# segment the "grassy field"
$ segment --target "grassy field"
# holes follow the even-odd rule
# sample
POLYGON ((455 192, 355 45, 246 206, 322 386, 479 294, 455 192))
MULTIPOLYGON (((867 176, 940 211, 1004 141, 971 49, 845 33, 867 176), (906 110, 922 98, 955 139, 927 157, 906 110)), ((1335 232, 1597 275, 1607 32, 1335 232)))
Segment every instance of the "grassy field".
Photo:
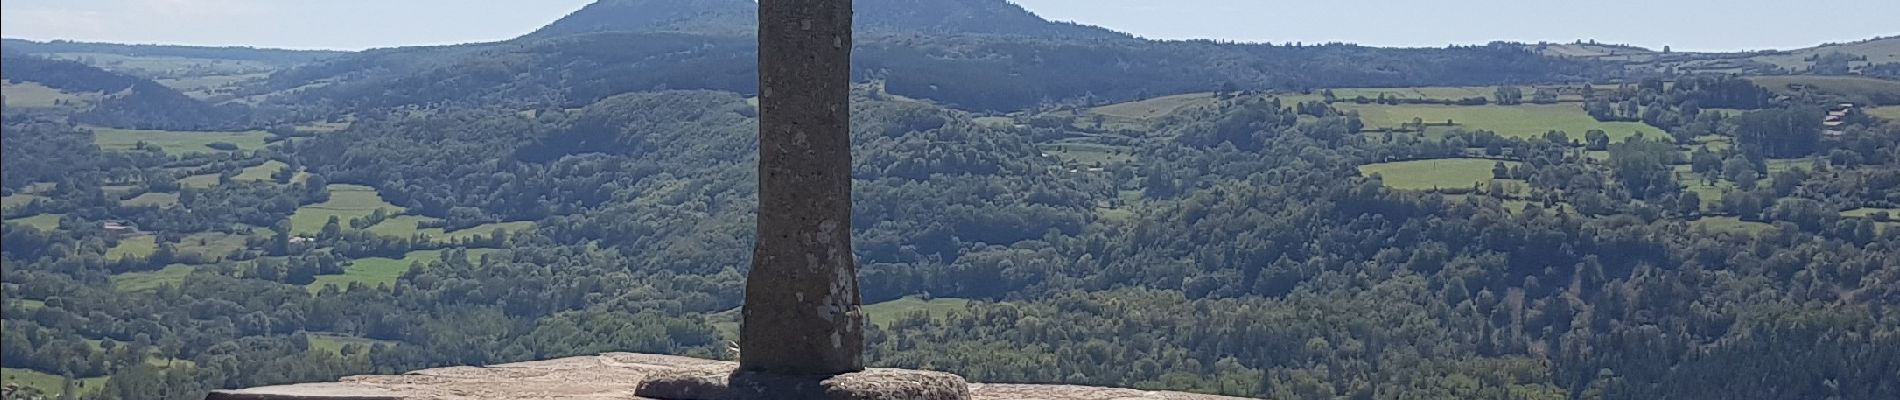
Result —
POLYGON ((182 187, 201 189, 214 187, 219 184, 219 175, 215 174, 205 174, 203 175, 195 175, 186 177, 178 180, 178 184, 182 187))
MULTIPOLYGON (((385 285, 393 285, 404 272, 413 264, 419 263, 425 265, 442 260, 444 250, 422 250, 409 252, 401 259, 377 257, 354 260, 346 269, 345 274, 317 276, 316 281, 305 287, 314 294, 332 283, 340 288, 347 288, 349 283, 357 282, 372 286, 385 285)), ((501 250, 487 249, 468 249, 469 262, 478 262, 482 256, 496 253, 501 250)))
POLYGON ((1650 138, 1667 138, 1660 129, 1639 122, 1598 122, 1574 104, 1497 106, 1393 105, 1335 103, 1342 110, 1358 110, 1369 131, 1387 128, 1398 129, 1418 118, 1428 123, 1443 123, 1449 120, 1467 130, 1493 130, 1504 136, 1527 138, 1541 137, 1550 130, 1561 130, 1573 138, 1582 138, 1587 130, 1602 129, 1616 142, 1639 132, 1650 138))
POLYGON ((65 214, 39 214, 36 215, 8 220, 6 222, 22 224, 44 231, 52 231, 58 229, 60 220, 65 214))
MULTIPOLYGON (((49 399, 58 398, 58 394, 62 391, 64 382, 63 377, 22 368, 0 368, 0 381, 4 384, 35 388, 47 395, 49 399)), ((84 396, 100 391, 109 378, 108 377, 97 377, 76 379, 76 397, 84 396)))
POLYGON ((1856 95, 1865 96, 1877 94, 1900 94, 1900 81, 1895 81, 1853 76, 1787 75, 1779 76, 1757 76, 1745 78, 1777 94, 1787 95, 1795 93, 1794 85, 1806 85, 1814 90, 1826 93, 1852 96, 1856 95))
MULTIPOLYGON (((1359 169, 1363 175, 1368 176, 1375 174, 1381 175, 1386 186, 1399 189, 1420 190, 1439 188, 1467 188, 1488 183, 1493 179, 1492 169, 1497 161, 1486 159, 1453 158, 1446 159, 1422 160, 1362 165, 1359 169)), ((1515 165, 1511 161, 1506 165, 1515 165)))
POLYGON ((1880 212, 1886 212, 1890 217, 1900 221, 1900 209, 1884 208, 1868 208, 1864 207, 1860 208, 1841 212, 1840 215, 1844 217, 1857 218, 1869 218, 1872 214, 1880 212))
POLYGON ((156 271, 120 273, 111 277, 111 283, 114 290, 122 292, 147 292, 155 290, 162 285, 169 284, 175 286, 180 285, 191 272, 195 270, 193 266, 181 264, 172 264, 156 271))
POLYGON ((1841 216, 1852 218, 1862 218, 1871 219, 1872 214, 1880 212, 1884 212, 1888 214, 1889 221, 1879 222, 1875 225, 1882 231, 1891 231, 1895 229, 1900 229, 1900 209, 1888 208, 1860 208, 1841 212, 1841 216))
POLYGON ((20 193, 16 193, 0 197, 0 209, 10 209, 19 207, 23 207, 43 197, 37 195, 20 193))
POLYGON ((1837 52, 1858 56, 1865 56, 1869 59, 1864 62, 1856 61, 1851 64, 1858 65, 1900 62, 1900 38, 1885 38, 1869 41, 1829 45, 1802 49, 1780 54, 1765 55, 1753 57, 1754 60, 1768 63, 1792 70, 1804 70, 1814 63, 1807 61, 1808 57, 1837 52))
POLYGON ((192 234, 185 237, 175 245, 179 253, 198 254, 208 258, 220 258, 238 250, 246 249, 248 236, 213 232, 206 232, 192 234))
POLYGON ((48 87, 36 82, 25 82, 19 83, 5 82, 0 84, 0 94, 4 94, 6 107, 13 108, 47 108, 83 106, 97 100, 101 97, 98 93, 76 94, 68 93, 48 87), (59 104, 61 101, 73 104, 63 106, 59 104))
POLYGON ((336 122, 324 121, 314 121, 298 125, 296 129, 300 131, 319 133, 329 133, 343 130, 348 128, 352 123, 348 121, 340 121, 336 122))
POLYGON ((935 298, 927 300, 916 297, 906 297, 901 299, 866 305, 862 309, 870 323, 882 326, 887 326, 892 322, 913 313, 922 312, 927 313, 934 319, 943 319, 949 312, 964 310, 970 300, 958 298, 935 298))
POLYGON ((1761 222, 1743 221, 1736 217, 1704 217, 1691 223, 1693 227, 1706 230, 1712 233, 1730 233, 1753 234, 1762 232, 1772 228, 1771 224, 1761 222))
POLYGON ((308 335, 311 351, 325 352, 336 354, 341 354, 342 346, 350 344, 361 345, 366 352, 372 346, 379 343, 391 346, 397 345, 399 342, 379 340, 348 336, 312 333, 308 335))
POLYGON ((165 208, 174 207, 179 204, 179 194, 175 193, 162 193, 148 192, 133 198, 120 201, 123 207, 156 207, 165 208))
POLYGON ((271 160, 262 164, 244 169, 232 179, 235 181, 270 181, 273 174, 289 166, 285 163, 275 160, 271 160))
POLYGON ((469 239, 477 236, 481 236, 485 237, 491 235, 497 228, 511 233, 534 229, 535 223, 531 221, 514 221, 512 222, 502 222, 485 224, 450 232, 440 236, 437 236, 438 240, 452 240, 469 239))
POLYGON ((1900 121, 1900 106, 1887 106, 1883 107, 1875 107, 1864 109, 1865 112, 1870 115, 1892 121, 1900 121))
POLYGON ((1129 162, 1135 160, 1133 148, 1121 146, 1071 141, 1067 142, 1047 143, 1038 145, 1039 150, 1056 157, 1065 162, 1079 164, 1085 166, 1101 166, 1129 162))
POLYGON ((134 236, 122 238, 116 246, 108 250, 106 254, 107 259, 112 260, 117 260, 128 256, 145 257, 149 256, 157 250, 156 235, 145 234, 134 236))
POLYGON ((242 151, 252 151, 264 148, 267 134, 261 131, 229 132, 203 132, 121 129, 97 127, 90 127, 95 136, 94 141, 101 149, 109 151, 121 151, 134 149, 139 142, 161 147, 169 154, 220 152, 207 145, 221 142, 234 144, 242 151))
POLYGON ((409 237, 417 233, 425 234, 438 242, 469 239, 479 236, 484 237, 491 235, 497 228, 509 232, 533 229, 535 223, 531 221, 521 221, 492 223, 480 225, 450 232, 440 228, 419 228, 419 224, 426 221, 436 221, 440 219, 424 216, 405 215, 390 218, 367 229, 373 233, 386 236, 409 237))
POLYGON ((1090 110, 1091 113, 1112 117, 1118 117, 1132 119, 1149 119, 1162 117, 1190 106, 1213 104, 1217 99, 1210 93, 1194 93, 1190 94, 1174 95, 1097 107, 1090 110))
POLYGON ((327 186, 331 196, 328 201, 301 207, 294 212, 290 220, 292 224, 292 232, 299 235, 313 235, 320 232, 331 216, 336 216, 345 227, 351 219, 365 217, 380 208, 393 215, 402 212, 402 208, 384 201, 374 189, 366 186, 340 184, 327 186))
POLYGON ((260 80, 268 78, 269 73, 239 73, 237 74, 193 76, 187 77, 156 79, 157 83, 174 89, 194 98, 204 99, 214 96, 221 91, 226 91, 237 83, 260 80))
POLYGON ((417 233, 423 233, 438 239, 444 237, 444 230, 440 228, 418 228, 419 224, 426 221, 439 221, 439 219, 425 216, 405 215, 390 218, 368 228, 367 230, 373 233, 385 236, 410 237, 417 233))

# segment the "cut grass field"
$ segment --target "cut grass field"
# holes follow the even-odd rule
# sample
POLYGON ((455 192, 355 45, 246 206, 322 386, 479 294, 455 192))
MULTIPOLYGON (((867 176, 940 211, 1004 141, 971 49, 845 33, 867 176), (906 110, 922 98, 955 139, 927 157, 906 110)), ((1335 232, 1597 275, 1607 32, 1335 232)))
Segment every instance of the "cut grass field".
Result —
POLYGON ((1719 217, 1705 217, 1692 222, 1693 227, 1715 233, 1758 234, 1774 227, 1768 223, 1749 221, 1744 221, 1737 217, 1727 216, 1719 217))
POLYGON ((1882 107, 1874 107, 1865 109, 1866 113, 1873 116, 1891 121, 1900 121, 1900 106, 1886 106, 1882 107))
POLYGON ((233 181, 269 181, 274 173, 288 167, 285 163, 275 160, 271 160, 256 166, 246 168, 237 175, 233 177, 233 181))
POLYGON ((179 194, 175 193, 145 193, 130 199, 122 200, 121 205, 125 207, 154 207, 165 208, 174 207, 179 204, 179 194))
POLYGON ((361 346, 365 352, 376 344, 383 344, 389 346, 396 346, 399 342, 330 334, 312 333, 308 335, 311 351, 322 352, 341 355, 344 345, 355 344, 361 346))
POLYGON ((113 151, 125 151, 134 149, 140 142, 161 147, 165 152, 173 154, 222 152, 207 145, 214 143, 230 143, 238 147, 239 151, 252 151, 264 148, 267 133, 260 131, 226 132, 206 132, 120 129, 97 127, 89 127, 94 133, 94 141, 102 150, 113 151))
MULTIPOLYGON (((1335 103, 1342 110, 1358 110, 1368 130, 1387 128, 1398 129, 1418 118, 1427 123, 1444 123, 1449 120, 1466 130, 1490 130, 1504 136, 1524 138, 1537 138, 1552 130, 1565 131, 1571 138, 1582 138, 1586 132, 1593 129, 1602 130, 1616 142, 1639 133, 1649 138, 1668 138, 1660 129, 1640 122, 1603 122, 1595 120, 1577 106, 1570 104, 1501 106, 1393 105, 1335 103)), ((1433 127, 1429 130, 1448 129, 1443 127, 1433 127)))
POLYGON ((178 184, 182 187, 201 189, 209 188, 217 186, 220 182, 218 174, 205 174, 203 175, 195 175, 186 177, 178 180, 178 184))
POLYGON ((1781 95, 1792 95, 1798 91, 1793 86, 1804 85, 1813 90, 1831 94, 1853 96, 1900 95, 1900 81, 1896 81, 1854 76, 1790 75, 1779 75, 1777 76, 1757 76, 1745 78, 1760 86, 1781 95))
POLYGON ((181 285, 188 275, 195 270, 194 266, 179 264, 172 264, 156 271, 134 272, 123 273, 112 276, 110 280, 113 289, 120 292, 148 292, 156 290, 161 286, 169 284, 175 286, 181 285))
POLYGON ((36 82, 28 82, 14 83, 10 82, 0 83, 0 94, 4 94, 6 108, 46 108, 69 107, 82 107, 102 97, 98 93, 75 94, 48 87, 36 82), (60 103, 71 103, 65 105, 60 103))
POLYGON ((932 319, 941 320, 950 312, 964 310, 971 300, 956 298, 935 298, 926 300, 915 296, 873 304, 864 305, 862 309, 869 323, 887 327, 894 321, 912 314, 921 312, 929 314, 932 319))
POLYGON ((39 214, 31 216, 6 220, 6 222, 20 224, 37 229, 50 232, 58 229, 60 220, 65 214, 39 214))
POLYGON ((535 227, 535 223, 531 221, 513 221, 511 222, 502 222, 485 224, 450 232, 438 237, 438 241, 445 240, 459 240, 470 239, 478 236, 485 237, 493 234, 496 229, 498 229, 512 233, 533 229, 535 227))
POLYGON ((1128 162, 1135 160, 1135 149, 1125 146, 1108 145, 1104 144, 1071 141, 1053 143, 1039 144, 1038 147, 1041 152, 1049 154, 1065 162, 1077 164, 1084 166, 1103 166, 1128 162))
POLYGON ((403 215, 390 218, 368 228, 369 232, 382 236, 409 237, 417 233, 426 234, 433 238, 443 238, 444 230, 440 228, 419 228, 419 223, 434 221, 439 221, 439 219, 425 216, 403 215))
POLYGON ((448 242, 492 235, 497 228, 511 233, 534 228, 535 223, 531 221, 520 221, 493 223, 485 224, 454 231, 446 231, 441 228, 419 228, 419 224, 426 221, 439 221, 439 219, 425 216, 404 215, 390 218, 367 229, 371 233, 385 236, 410 237, 417 233, 426 234, 436 242, 448 242))
MULTIPOLYGON (((39 390, 50 398, 60 398, 64 383, 64 377, 23 368, 0 368, 0 384, 34 388, 39 390)), ((100 391, 109 377, 103 377, 96 377, 75 379, 75 389, 74 398, 80 398, 100 391)))
POLYGON ((367 217, 379 208, 392 215, 401 213, 404 209, 384 201, 374 189, 366 186, 337 184, 327 186, 330 196, 326 202, 299 207, 291 217, 292 233, 300 235, 313 235, 321 231, 331 216, 336 216, 345 227, 351 219, 367 217))
POLYGON ((1840 215, 1844 217, 1857 218, 1870 218, 1873 214, 1883 212, 1887 213, 1889 217, 1900 221, 1900 208, 1872 208, 1865 207, 1841 212, 1840 215))
POLYGON ((1840 216, 1851 218, 1872 219, 1873 214, 1884 212, 1888 215, 1888 220, 1875 223, 1880 230, 1884 232, 1900 229, 1900 209, 1894 208, 1860 208, 1841 212, 1840 216))
POLYGON ((1876 64, 1894 62, 1900 62, 1900 37, 1891 37, 1858 42, 1826 45, 1796 50, 1783 53, 1765 55, 1753 57, 1754 60, 1773 64, 1791 70, 1803 70, 1814 64, 1807 58, 1836 52, 1857 56, 1865 56, 1867 61, 1854 61, 1853 65, 1876 64))
POLYGON ((236 251, 246 249, 248 236, 213 232, 205 232, 188 235, 175 245, 178 252, 184 254, 197 254, 211 260, 217 260, 236 251))
POLYGON ((1090 109, 1090 113, 1113 117, 1118 117, 1132 119, 1149 119, 1163 117, 1190 106, 1213 104, 1218 99, 1211 93, 1192 93, 1178 95, 1166 96, 1130 102, 1113 104, 1090 109))
MULTIPOLYGON (((420 264, 425 265, 442 260, 445 250, 422 250, 409 252, 401 259, 378 257, 356 259, 345 269, 345 273, 340 275, 326 275, 318 276, 315 282, 305 286, 312 294, 320 291, 327 285, 335 285, 342 289, 346 289, 350 283, 361 283, 370 286, 393 285, 403 273, 407 271, 412 264, 420 264)), ((468 249, 467 253, 469 262, 478 262, 483 256, 497 253, 501 250, 487 249, 468 249)))
POLYGON ((44 197, 32 194, 16 193, 0 197, 0 209, 11 209, 25 206, 44 197))
POLYGON ((144 257, 148 257, 157 250, 156 235, 144 234, 121 238, 117 245, 107 251, 106 256, 108 260, 118 260, 127 256, 144 257))
MULTIPOLYGON (((1483 186, 1492 181, 1496 160, 1464 158, 1421 160, 1361 165, 1359 169, 1364 176, 1381 175, 1385 185, 1393 188, 1409 190, 1426 190, 1440 188, 1469 188, 1475 185, 1483 186)), ((1512 162, 1506 162, 1506 166, 1517 164, 1512 162)))

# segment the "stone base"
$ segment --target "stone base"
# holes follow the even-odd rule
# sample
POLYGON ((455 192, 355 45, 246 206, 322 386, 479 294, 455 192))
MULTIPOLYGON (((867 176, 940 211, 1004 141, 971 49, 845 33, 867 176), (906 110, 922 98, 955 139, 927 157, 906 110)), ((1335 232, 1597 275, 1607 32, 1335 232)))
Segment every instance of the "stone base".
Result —
POLYGON ((872 369, 860 372, 830 376, 789 376, 736 371, 737 364, 722 363, 657 373, 648 377, 636 388, 635 397, 668 400, 738 400, 761 399, 860 400, 970 400, 971 396, 968 384, 960 377, 948 373, 892 369, 872 369))

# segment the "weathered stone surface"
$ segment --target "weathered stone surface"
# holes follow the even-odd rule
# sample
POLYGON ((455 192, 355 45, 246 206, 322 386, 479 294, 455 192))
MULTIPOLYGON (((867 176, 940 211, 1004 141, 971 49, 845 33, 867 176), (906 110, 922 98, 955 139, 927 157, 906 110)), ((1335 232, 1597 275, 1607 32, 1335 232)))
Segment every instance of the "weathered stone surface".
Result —
MULTIPOLYGON (((402 375, 345 377, 341 382, 302 384, 220 392, 207 398, 218 400, 643 400, 658 400, 636 396, 635 390, 646 380, 683 370, 730 371, 732 363, 684 357, 623 353, 610 353, 601 355, 478 367, 455 367, 421 370, 402 375)), ((972 383, 968 387, 973 400, 1215 400, 1236 398, 1180 393, 1076 386, 972 383)))
POLYGON ((760 119, 757 233, 752 265, 747 277, 739 341, 743 349, 743 370, 792 375, 826 375, 863 370, 864 324, 852 242, 852 161, 850 131, 851 104, 852 0, 770 0, 759 2, 759 40, 760 119))
POLYGON ((875 369, 833 376, 786 376, 736 371, 736 365, 727 364, 690 367, 649 375, 634 393, 639 397, 672 400, 812 399, 819 400, 877 400, 894 399, 917 400, 969 400, 971 396, 968 385, 961 377, 947 373, 891 369, 875 369))
POLYGON ((736 398, 736 394, 728 384, 737 365, 733 363, 714 364, 688 367, 654 373, 648 376, 640 383, 635 391, 635 395, 639 397, 674 400, 723 400, 736 398))

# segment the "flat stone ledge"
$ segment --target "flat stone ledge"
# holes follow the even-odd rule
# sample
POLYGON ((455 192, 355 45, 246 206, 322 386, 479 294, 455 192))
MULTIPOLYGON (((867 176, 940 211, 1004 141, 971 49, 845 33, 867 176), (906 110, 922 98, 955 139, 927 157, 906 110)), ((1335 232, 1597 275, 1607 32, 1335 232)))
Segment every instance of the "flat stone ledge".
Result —
POLYGON ((767 399, 856 400, 968 400, 972 397, 968 383, 956 375, 938 372, 892 369, 871 369, 860 372, 830 376, 788 376, 736 371, 737 364, 723 363, 656 373, 647 377, 635 391, 635 397, 668 400, 734 400, 767 399))
MULTIPOLYGON (((213 392, 207 400, 655 400, 635 394, 644 381, 697 373, 722 389, 729 385, 734 363, 674 356, 622 353, 609 353, 600 355, 476 367, 469 366, 428 369, 400 375, 350 376, 338 382, 299 384, 213 392)), ((968 400, 1226 400, 1239 398, 1173 392, 1061 385, 1005 384, 968 383, 968 400)), ((866 376, 875 377, 885 369, 865 371, 866 376)))
POLYGON ((205 398, 209 400, 404 400, 399 394, 378 388, 340 383, 314 383, 308 384, 263 387, 238 390, 221 390, 212 392, 205 398))

